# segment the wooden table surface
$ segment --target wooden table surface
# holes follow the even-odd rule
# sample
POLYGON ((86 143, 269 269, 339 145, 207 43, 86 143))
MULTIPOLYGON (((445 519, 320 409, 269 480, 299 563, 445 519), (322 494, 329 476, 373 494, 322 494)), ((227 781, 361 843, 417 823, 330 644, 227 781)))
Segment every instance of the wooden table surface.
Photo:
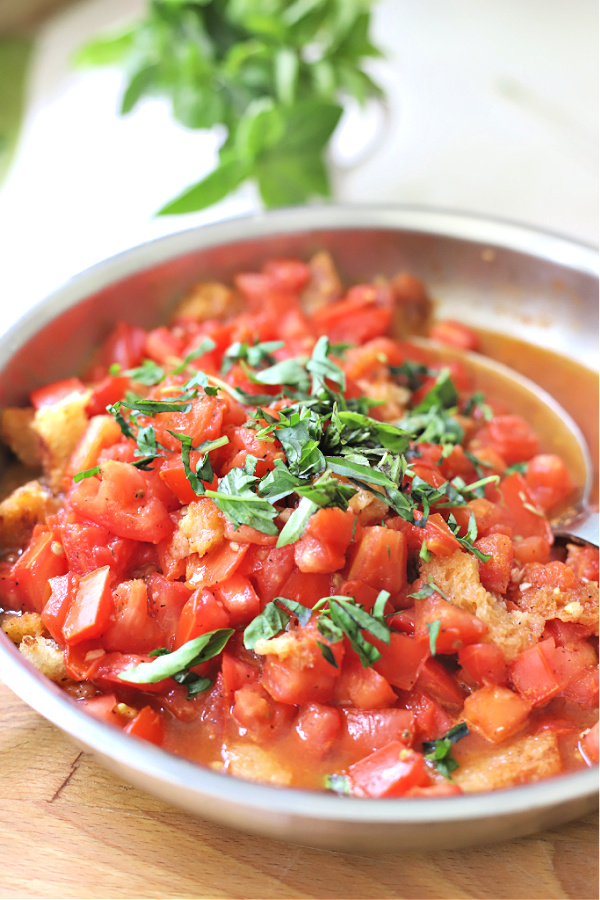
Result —
POLYGON ((411 852, 382 855, 347 854, 303 848, 242 834, 199 820, 119 781, 0 684, 0 898, 201 898, 424 898, 504 898, 516 900, 598 897, 598 816, 594 813, 561 828, 519 840, 487 847, 426 854, 411 852))

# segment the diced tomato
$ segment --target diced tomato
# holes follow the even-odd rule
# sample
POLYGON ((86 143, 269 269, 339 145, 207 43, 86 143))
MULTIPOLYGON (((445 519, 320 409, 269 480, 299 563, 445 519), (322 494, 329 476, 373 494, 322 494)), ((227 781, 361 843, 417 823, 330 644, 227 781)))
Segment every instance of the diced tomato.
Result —
POLYGON ((80 578, 77 584, 73 601, 66 616, 62 630, 64 638, 69 644, 75 644, 85 640, 98 637, 106 630, 113 606, 113 600, 110 585, 110 568, 106 566, 80 578))
POLYGON ((131 669, 142 663, 151 662, 154 658, 147 655, 131 654, 126 654, 118 652, 113 652, 100 655, 95 665, 86 676, 103 687, 107 685, 113 690, 117 687, 122 688, 132 688, 154 694, 159 694, 172 688, 174 682, 170 677, 157 682, 140 684, 127 681, 126 673, 131 669))
POLYGON ((196 589, 182 609, 174 641, 176 648, 201 635, 222 628, 230 627, 230 616, 223 604, 209 589, 196 589))
POLYGON ((126 733, 160 746, 163 741, 166 728, 164 718, 156 711, 149 706, 144 706, 135 717, 124 729, 126 733))
POLYGON ((332 580, 330 575, 313 573, 302 573, 294 567, 292 573, 280 587, 278 594, 286 598, 300 603, 308 608, 312 608, 322 598, 332 594, 332 580))
POLYGON ((435 642, 436 653, 448 654, 455 653, 464 645, 478 642, 488 631, 487 625, 477 618, 474 614, 453 605, 445 600, 437 593, 433 593, 429 597, 421 599, 415 599, 415 639, 425 641, 429 639, 429 631, 427 626, 436 622, 440 623, 435 642))
POLYGON ((463 705, 464 695, 455 677, 439 660, 430 657, 424 662, 419 671, 417 681, 417 687, 435 698, 444 708, 455 709, 463 705))
POLYGON ((377 590, 385 590, 394 595, 406 585, 406 570, 407 554, 406 539, 403 533, 380 526, 371 526, 364 529, 360 543, 349 570, 348 579, 364 581, 377 590))
POLYGON ((226 539, 235 542, 259 545, 263 547, 275 547, 277 540, 277 535, 266 534, 250 526, 242 524, 236 527, 230 520, 226 519, 224 523, 224 535, 226 539))
POLYGON ((365 710, 349 708, 340 708, 342 719, 342 731, 340 737, 340 744, 343 750, 352 753, 355 758, 359 758, 383 747, 391 741, 400 740, 406 745, 413 743, 414 729, 413 712, 409 709, 394 708, 371 710, 365 710))
POLYGON ((235 692, 232 710, 232 716, 246 731, 255 741, 260 741, 263 745, 277 737, 278 733, 291 723, 294 713, 293 708, 285 703, 279 702, 275 699, 258 683, 244 685, 235 692))
POLYGON ((559 696, 576 704, 582 708, 597 709, 599 704, 600 674, 596 665, 595 667, 587 670, 579 677, 569 682, 566 687, 562 690, 559 696))
POLYGON ((532 498, 528 491, 524 477, 519 472, 512 472, 502 480, 497 490, 499 504, 501 511, 501 521, 509 525, 515 535, 521 538, 536 536, 544 538, 551 543, 553 539, 551 529, 548 521, 541 511, 536 511, 532 498))
POLYGON ((201 558, 194 568, 193 574, 189 580, 194 587, 210 587, 225 580, 234 574, 242 562, 249 547, 248 544, 239 544, 225 540, 213 550, 201 558))
POLYGON ((591 547, 582 547, 569 544, 566 563, 574 572, 578 578, 597 582, 599 578, 599 552, 597 548, 591 547))
POLYGON ((580 749, 584 758, 588 765, 598 764, 599 760, 599 725, 597 721, 594 726, 586 731, 583 735, 580 742, 580 749))
POLYGON ((429 552, 436 556, 449 556, 460 549, 460 545, 456 537, 451 530, 447 523, 439 513, 433 513, 428 517, 424 532, 424 542, 426 547, 429 552))
POLYGON ((86 388, 82 381, 78 378, 72 377, 36 389, 32 392, 30 397, 33 407, 38 410, 44 407, 60 403, 68 397, 74 394, 82 394, 86 393, 86 388))
POLYGON ((508 671, 503 652, 500 647, 492 643, 473 643, 460 649, 458 653, 458 661, 469 677, 479 685, 492 684, 507 686, 508 680, 508 671))
POLYGON ((313 321, 318 334, 327 334, 332 342, 347 342, 360 344, 384 334, 388 329, 392 320, 392 306, 393 300, 388 286, 361 285, 351 288, 345 299, 324 306, 314 312, 313 321))
POLYGON ((98 415, 102 415, 106 413, 107 406, 114 404, 123 399, 130 383, 129 377, 125 375, 109 375, 94 385, 86 409, 86 413, 90 418, 98 415))
POLYGON ((476 498, 468 502, 466 506, 454 508, 451 511, 454 516, 459 527, 459 534, 464 537, 467 532, 472 514, 474 515, 477 529, 477 533, 480 538, 486 535, 493 526, 496 525, 500 518, 500 511, 496 504, 485 498, 476 498))
POLYGON ((315 623, 311 620, 307 625, 274 638, 268 643, 269 653, 264 655, 260 682, 275 700, 288 704, 323 703, 333 696, 336 680, 339 676, 344 650, 343 642, 331 643, 319 633, 315 623), (320 644, 327 646, 337 665, 334 665, 324 656, 320 644))
POLYGON ((547 620, 544 633, 545 638, 548 636, 553 638, 557 646, 564 646, 579 641, 584 640, 593 633, 593 626, 589 625, 572 622, 564 622, 559 618, 547 620))
POLYGON ((106 565, 110 566, 115 581, 124 577, 127 570, 139 553, 139 547, 131 540, 119 537, 111 533, 108 529, 97 524, 83 521, 73 510, 64 510, 53 519, 48 521, 56 538, 62 545, 69 569, 80 575, 84 575, 106 565))
POLYGON ((515 692, 507 688, 497 685, 486 685, 468 696, 465 700, 463 714, 468 726, 476 730, 488 740, 495 743, 499 743, 513 736, 521 730, 527 721, 531 708, 528 702, 515 692))
POLYGON ((376 798, 401 796, 412 788, 430 785, 430 779, 426 769, 423 755, 409 748, 400 741, 394 741, 349 767, 348 774, 352 792, 355 796, 376 798))
POLYGON ((233 576, 215 586, 214 591, 216 597, 220 600, 228 614, 231 625, 247 624, 259 614, 261 610, 260 600, 256 592, 248 579, 236 572, 233 576))
POLYGON ((550 542, 546 537, 538 536, 530 536, 528 537, 520 538, 513 541, 513 546, 514 558, 518 565, 522 565, 533 562, 547 563, 550 559, 550 542))
POLYGON ((74 573, 67 573, 66 575, 58 576, 49 579, 50 595, 44 606, 41 614, 42 622, 55 641, 62 644, 64 640, 62 630, 68 612, 72 603, 78 579, 74 573))
POLYGON ((173 524, 165 506, 151 491, 143 472, 127 463, 109 460, 101 464, 100 478, 90 477, 78 483, 69 497, 71 506, 83 517, 101 525, 120 537, 157 544, 172 532, 173 524))
POLYGON ((96 381, 107 376, 111 367, 116 366, 123 370, 138 366, 142 360, 146 338, 146 330, 123 322, 119 322, 106 340, 96 357, 88 374, 91 381, 96 381))
POLYGON ((371 611, 379 594, 379 591, 362 581, 356 579, 343 582, 336 591, 341 595, 353 598, 357 604, 361 605, 367 612, 371 611))
POLYGON ((300 260, 294 259, 274 259, 267 262, 263 269, 264 273, 269 276, 272 281, 278 288, 293 293, 297 293, 305 287, 311 276, 311 271, 308 264, 300 260))
POLYGON ((527 486, 536 506, 546 513, 557 507, 573 495, 575 486, 565 463, 557 454, 541 454, 535 456, 529 461, 525 475, 527 486))
POLYGON ((161 574, 156 572, 151 572, 144 577, 148 591, 148 601, 151 612, 161 631, 162 637, 159 645, 166 645, 169 649, 173 649, 175 634, 180 616, 184 606, 193 593, 185 583, 170 581, 161 574))
POLYGON ((343 367, 348 377, 352 379, 362 378, 379 370, 384 366, 401 366, 405 359, 405 350, 399 342, 383 336, 374 339, 358 347, 353 347, 348 350, 344 360, 343 367))
POLYGON ((342 568, 346 561, 346 551, 352 539, 356 519, 351 510, 344 511, 338 508, 326 508, 317 510, 309 519, 302 537, 295 545, 295 562, 301 572, 326 574, 334 572, 342 568))
POLYGON ((251 545, 239 569, 240 573, 245 575, 251 579, 259 595, 265 604, 271 601, 278 595, 288 596, 291 600, 296 598, 290 596, 281 587, 291 575, 294 568, 294 548, 292 544, 279 548, 271 546, 263 546, 251 545))
POLYGON ((113 589, 113 607, 109 622, 102 634, 102 645, 106 650, 130 653, 148 653, 162 644, 163 633, 158 621, 152 616, 149 602, 147 586, 143 580, 135 579, 122 582, 113 589))
POLYGON ((459 322, 447 319, 449 320, 441 320, 433 324, 430 330, 430 336, 432 339, 451 346, 470 351, 477 350, 479 345, 479 339, 477 334, 471 329, 459 322))
POLYGON ((157 440, 161 445, 178 454, 181 452, 181 441, 173 436, 170 432, 186 434, 192 439, 192 445, 196 446, 205 441, 215 439, 221 435, 225 406, 221 400, 213 396, 204 395, 194 402, 189 412, 163 412, 156 415, 153 420, 157 440))
POLYGON ((507 592, 514 558, 513 543, 507 535, 496 533, 475 540, 475 547, 484 554, 489 555, 490 559, 483 561, 478 559, 479 574, 482 585, 488 590, 503 594, 507 592))
POLYGON ((477 445, 482 447, 490 446, 498 452, 507 465, 512 465, 518 462, 530 460, 538 451, 539 443, 537 437, 528 423, 523 417, 516 415, 497 415, 477 433, 476 440, 477 445))
POLYGON ((64 651, 66 668, 69 677, 76 681, 87 681, 93 677, 106 657, 106 651, 102 648, 100 638, 87 640, 76 644, 67 644, 64 651))
POLYGON ((453 724, 453 720, 438 702, 423 690, 414 689, 410 692, 407 702, 407 707, 413 712, 415 737, 415 741, 434 740, 442 737, 449 731, 453 724))
POLYGON ((390 643, 386 645, 376 639, 372 641, 377 647, 381 653, 381 658, 374 663, 374 668, 391 684, 404 690, 409 690, 413 687, 422 668, 430 653, 428 640, 417 640, 405 634, 392 632, 390 636, 390 643))
POLYGON ((338 709, 330 706, 318 703, 310 703, 300 707, 295 725, 295 730, 301 742, 301 752, 315 758, 321 758, 327 754, 338 737, 342 726, 342 718, 338 709))
POLYGON ((50 594, 49 579, 66 574, 67 570, 67 561, 61 546, 56 547, 53 533, 41 530, 33 533, 32 538, 28 546, 12 567, 16 598, 22 610, 41 612, 50 594))
POLYGON ((372 667, 363 667, 356 654, 350 654, 346 653, 340 676, 336 681, 335 690, 335 697, 337 702, 343 705, 349 704, 362 709, 373 709, 386 708, 395 704, 397 696, 387 680, 372 667))
POLYGON ((247 663, 228 652, 224 651, 222 655, 221 664, 221 669, 223 681, 223 688, 229 698, 233 701, 233 694, 242 687, 247 684, 257 683, 259 674, 258 668, 247 663))

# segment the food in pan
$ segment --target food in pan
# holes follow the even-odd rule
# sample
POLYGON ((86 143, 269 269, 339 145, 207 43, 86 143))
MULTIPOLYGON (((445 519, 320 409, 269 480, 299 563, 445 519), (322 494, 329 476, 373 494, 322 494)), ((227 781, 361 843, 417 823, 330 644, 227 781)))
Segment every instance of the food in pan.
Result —
POLYGON ((0 508, 0 601, 2 628, 28 661, 61 686, 82 708, 131 734, 219 771, 262 782, 375 798, 443 796, 508 787, 568 772, 598 762, 598 550, 554 545, 549 516, 571 503, 578 489, 562 458, 546 452, 520 413, 474 391, 461 361, 442 366, 409 336, 421 332, 464 349, 477 349, 477 334, 463 323, 431 322, 431 305, 422 282, 410 275, 344 287, 329 255, 321 253, 309 261, 274 259, 257 272, 239 272, 232 286, 207 282, 195 286, 166 325, 149 330, 119 322, 82 375, 33 390, 28 407, 4 410, 1 437, 29 474, 7 487, 0 508))

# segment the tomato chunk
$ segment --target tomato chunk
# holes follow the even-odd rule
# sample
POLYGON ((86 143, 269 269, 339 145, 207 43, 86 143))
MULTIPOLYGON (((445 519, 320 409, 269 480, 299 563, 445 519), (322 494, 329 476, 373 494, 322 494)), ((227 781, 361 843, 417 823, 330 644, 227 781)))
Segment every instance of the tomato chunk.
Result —
POLYGON ((348 774, 352 792, 357 796, 376 798, 401 796, 412 788, 430 785, 430 779, 425 766, 423 754, 416 752, 399 741, 395 741, 349 767, 348 774))
POLYGON ((108 624, 113 604, 112 594, 110 586, 110 568, 106 566, 79 579, 72 604, 66 616, 62 630, 64 638, 68 643, 73 644, 92 638, 99 637, 103 632, 108 624))

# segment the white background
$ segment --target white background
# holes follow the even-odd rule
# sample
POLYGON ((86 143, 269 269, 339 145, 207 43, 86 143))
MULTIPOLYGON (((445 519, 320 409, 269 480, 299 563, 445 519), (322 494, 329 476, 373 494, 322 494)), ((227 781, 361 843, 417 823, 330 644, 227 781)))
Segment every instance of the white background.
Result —
MULTIPOLYGON (((598 236, 597 84, 598 12, 596 0, 382 0, 374 6, 373 39, 388 52, 387 60, 371 67, 389 97, 389 119, 384 124, 374 112, 363 121, 351 113, 336 141, 335 160, 347 164, 356 158, 367 135, 372 151, 365 162, 336 173, 336 197, 342 201, 412 204, 499 216, 595 244, 598 236)), ((216 140, 209 132, 190 132, 173 124, 163 103, 151 100, 123 119, 117 113, 123 83, 117 70, 74 71, 72 53, 89 38, 143 12, 144 0, 86 0, 46 23, 38 41, 30 83, 26 119, 16 160, 0 195, 0 327, 4 327, 71 275, 115 252, 154 236, 258 208, 254 190, 245 190, 204 213, 156 219, 153 214, 165 202, 208 172, 215 162, 216 140)))

